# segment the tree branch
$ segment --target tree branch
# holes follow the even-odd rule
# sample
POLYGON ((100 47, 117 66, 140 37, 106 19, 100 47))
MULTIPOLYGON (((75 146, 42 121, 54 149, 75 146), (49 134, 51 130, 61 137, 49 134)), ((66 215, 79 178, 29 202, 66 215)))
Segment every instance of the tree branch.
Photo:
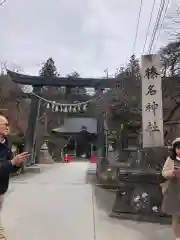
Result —
POLYGON ((177 110, 179 109, 180 105, 180 100, 177 105, 173 108, 169 115, 164 121, 165 122, 169 121, 177 110))
POLYGON ((8 0, 3 0, 0 2, 0 6, 1 6, 8 0))

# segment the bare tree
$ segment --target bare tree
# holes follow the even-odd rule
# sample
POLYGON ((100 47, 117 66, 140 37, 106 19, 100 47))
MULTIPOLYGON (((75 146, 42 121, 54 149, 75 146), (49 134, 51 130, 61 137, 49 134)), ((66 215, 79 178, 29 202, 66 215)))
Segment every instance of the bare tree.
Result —
POLYGON ((21 93, 22 95, 21 89, 18 84, 13 83, 10 78, 6 75, 2 74, 1 76, 0 74, 0 108, 2 109, 6 109, 5 114, 9 119, 10 123, 12 127, 12 131, 14 131, 17 133, 24 133, 27 127, 27 114, 29 109, 29 105, 25 100, 21 99, 21 93))
POLYGON ((166 18, 164 22, 163 29, 164 27, 164 32, 168 34, 168 36, 169 40, 173 40, 180 36, 180 5, 179 1, 175 1, 170 8, 166 18))
POLYGON ((180 40, 179 38, 171 42, 167 45, 165 47, 161 48, 159 52, 160 52, 161 58, 163 65, 162 72, 162 76, 165 77, 169 76, 171 77, 177 75, 179 75, 180 71, 180 40))
POLYGON ((8 0, 3 0, 0 2, 0 6, 4 5, 4 3, 8 0))

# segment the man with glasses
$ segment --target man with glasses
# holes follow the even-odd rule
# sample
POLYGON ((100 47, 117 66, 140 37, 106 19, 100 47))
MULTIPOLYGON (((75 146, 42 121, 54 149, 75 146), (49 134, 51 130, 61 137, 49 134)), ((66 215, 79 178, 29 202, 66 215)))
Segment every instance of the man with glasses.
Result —
MULTIPOLYGON (((4 199, 4 195, 6 192, 8 188, 9 182, 9 177, 11 172, 14 172, 18 170, 21 163, 24 163, 28 157, 28 153, 24 152, 14 157, 13 156, 11 148, 12 147, 8 139, 9 131, 10 133, 9 124, 7 118, 1 114, 0 115, 0 209, 1 211, 4 199)), ((1 220, 0 222, 0 240, 7 240, 6 235, 5 237, 4 229, 1 224, 1 220)))

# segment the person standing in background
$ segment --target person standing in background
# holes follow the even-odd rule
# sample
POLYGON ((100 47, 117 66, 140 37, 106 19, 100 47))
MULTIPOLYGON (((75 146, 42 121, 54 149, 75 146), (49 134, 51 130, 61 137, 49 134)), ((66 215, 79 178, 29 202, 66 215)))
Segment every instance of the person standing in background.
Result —
POLYGON ((170 155, 167 159, 165 163, 162 171, 162 175, 167 181, 162 185, 163 199, 162 209, 164 213, 165 213, 172 216, 172 227, 177 240, 180 240, 180 138, 176 138, 172 143, 172 151, 170 155))
MULTIPOLYGON (((24 163, 27 159, 28 157, 28 153, 24 152, 20 154, 13 157, 12 148, 11 144, 8 138, 8 136, 10 132, 9 124, 7 118, 2 114, 0 114, 0 210, 1 212, 4 200, 4 196, 8 189, 10 173, 16 172, 20 167, 20 164, 24 163)), ((0 240, 7 240, 7 238, 5 235, 4 229, 1 223, 1 218, 0 220, 0 240)))

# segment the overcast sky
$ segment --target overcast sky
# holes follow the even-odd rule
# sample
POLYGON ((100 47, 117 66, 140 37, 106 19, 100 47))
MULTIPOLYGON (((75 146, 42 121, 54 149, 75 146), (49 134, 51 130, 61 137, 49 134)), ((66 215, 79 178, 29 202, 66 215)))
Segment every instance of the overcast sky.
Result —
MULTIPOLYGON (((41 64, 51 56, 55 61, 57 67, 62 75, 76 70, 83 76, 103 76, 105 68, 109 68, 109 73, 113 73, 120 65, 125 63, 128 56, 132 55, 140 0, 40 0, 8 0, 0 10, 0 30, 1 34, 0 41, 0 61, 6 61, 11 68, 17 66, 24 70, 26 74, 37 75, 41 64)), ((143 6, 136 48, 135 50, 138 56, 142 53, 143 46, 153 0, 144 0, 145 4, 143 6)), ((160 2, 160 0, 157 0, 156 8, 153 19, 155 19, 160 2)), ((161 37, 158 42, 157 47, 167 41, 161 37)))

